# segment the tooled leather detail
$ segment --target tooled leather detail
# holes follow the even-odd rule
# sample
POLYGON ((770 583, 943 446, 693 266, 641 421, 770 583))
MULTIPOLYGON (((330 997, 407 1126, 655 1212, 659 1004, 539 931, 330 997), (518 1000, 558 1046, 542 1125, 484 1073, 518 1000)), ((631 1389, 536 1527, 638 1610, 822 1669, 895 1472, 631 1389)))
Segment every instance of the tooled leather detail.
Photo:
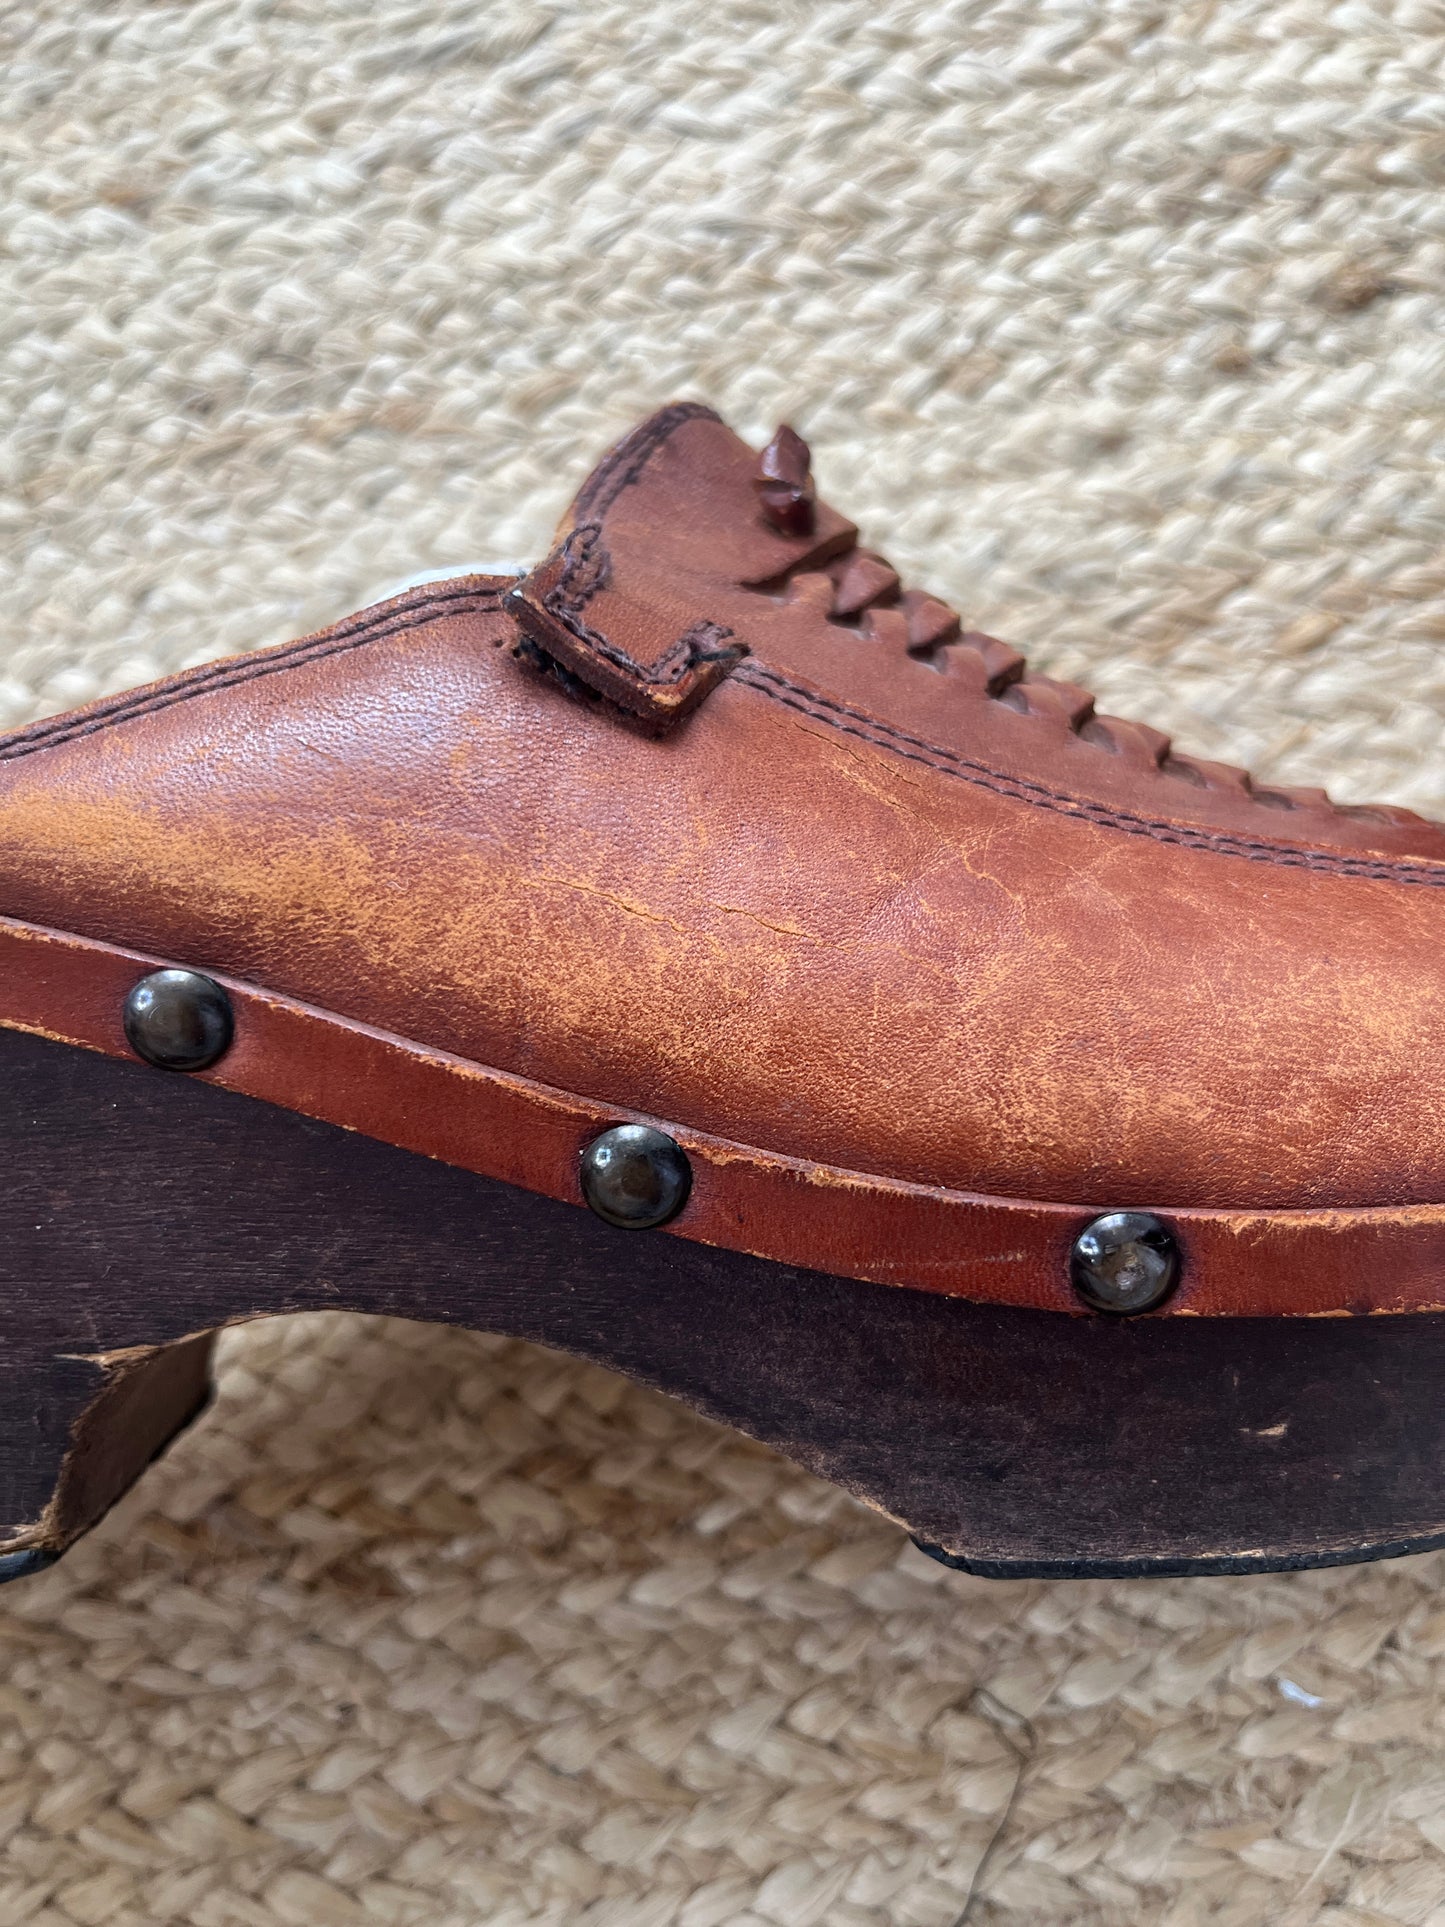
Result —
POLYGON ((363 613, 335 627, 271 651, 196 669, 181 679, 126 693, 82 711, 39 721, 0 740, 0 761, 13 760, 234 685, 299 667, 422 627, 440 618, 500 609, 501 591, 442 587, 398 606, 363 613))
POLYGON ((573 527, 561 546, 562 572, 557 584, 543 595, 542 603, 547 612, 580 642, 639 682, 667 686, 677 684, 701 664, 733 661, 746 652, 744 646, 735 642, 733 630, 712 621, 694 622, 653 664, 643 664, 605 634, 586 623, 582 614, 591 598, 609 585, 612 577, 611 561, 599 521, 573 527))
POLYGON ((1156 818, 1105 805, 1030 779, 1009 775, 940 745, 931 743, 852 705, 795 681, 753 658, 741 665, 731 679, 842 734, 850 735, 1014 801, 1161 842, 1288 867, 1297 867, 1336 875, 1432 887, 1445 887, 1445 864, 1384 857, 1357 857, 1156 818))
POLYGON ((902 588, 898 575, 883 557, 855 546, 826 564, 754 586, 774 596, 811 604, 821 618, 850 627, 892 649, 898 657, 970 684, 980 698, 1003 703, 1062 735, 1071 735, 1120 760, 1132 773, 1171 780, 1251 801, 1263 809, 1316 812, 1404 827, 1422 821, 1414 812, 1388 805, 1336 805, 1322 789, 1278 785, 1258 786, 1244 769, 1177 753, 1168 735, 1148 725, 1097 713, 1093 696, 1078 685, 1029 672, 1026 658, 1009 644, 981 632, 964 630, 959 617, 938 598, 902 588))

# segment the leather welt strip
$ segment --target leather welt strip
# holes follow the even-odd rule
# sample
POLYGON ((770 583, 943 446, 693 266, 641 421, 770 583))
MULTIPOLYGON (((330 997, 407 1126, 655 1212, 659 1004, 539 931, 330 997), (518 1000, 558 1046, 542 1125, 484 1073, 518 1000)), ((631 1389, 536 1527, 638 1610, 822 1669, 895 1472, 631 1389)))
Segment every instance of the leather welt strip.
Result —
MULTIPOLYGON (((683 1124, 541 1085, 212 971, 227 987, 236 1018, 235 1041, 203 1081, 579 1207, 578 1154, 602 1128, 621 1122, 658 1123, 686 1149, 694 1173, 689 1201, 671 1226, 638 1236, 677 1236, 813 1271, 992 1303, 1085 1316, 1067 1281, 1070 1244, 1100 1207, 985 1196, 852 1171, 690 1130, 683 1124)), ((1153 1316, 1315 1316, 1445 1310, 1445 1204, 1324 1210, 1175 1210, 1148 1198, 1130 1201, 1165 1216, 1183 1253, 1180 1287, 1153 1316)), ((122 1030, 122 1002, 139 977, 169 961, 207 970, 206 956, 167 960, 0 918, 0 1025, 127 1060, 137 1078, 175 1075, 150 1070, 133 1057, 122 1030)))
POLYGON ((1355 856, 1160 819, 1109 806, 994 769, 940 745, 930 743, 850 705, 790 679, 753 658, 738 665, 732 679, 828 727, 1015 801, 1153 840, 1255 861, 1352 877, 1445 888, 1445 864, 1384 857, 1355 856))
POLYGON ((297 667, 408 632, 442 618, 499 609, 501 590, 443 588, 396 604, 387 603, 325 631, 252 655, 234 657, 55 718, 41 721, 0 740, 0 761, 11 760, 219 690, 297 667))

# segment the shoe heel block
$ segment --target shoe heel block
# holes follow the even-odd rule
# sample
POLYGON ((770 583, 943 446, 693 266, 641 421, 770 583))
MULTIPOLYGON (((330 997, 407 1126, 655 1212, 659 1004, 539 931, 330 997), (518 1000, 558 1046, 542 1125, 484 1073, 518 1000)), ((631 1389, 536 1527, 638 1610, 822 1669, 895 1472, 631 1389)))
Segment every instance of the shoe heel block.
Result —
POLYGON ((1435 1313, 1353 1318, 1078 1318, 839 1277, 650 1232, 623 1232, 586 1211, 219 1087, 14 1029, 0 1029, 0 1142, 9 1211, 0 1264, 0 1578, 35 1570, 93 1525, 206 1401, 213 1332, 238 1319, 325 1308, 386 1313, 533 1339, 611 1367, 763 1440, 901 1522, 930 1552, 975 1572, 1000 1576, 1243 1571, 1346 1562, 1445 1544, 1445 1319, 1435 1313))

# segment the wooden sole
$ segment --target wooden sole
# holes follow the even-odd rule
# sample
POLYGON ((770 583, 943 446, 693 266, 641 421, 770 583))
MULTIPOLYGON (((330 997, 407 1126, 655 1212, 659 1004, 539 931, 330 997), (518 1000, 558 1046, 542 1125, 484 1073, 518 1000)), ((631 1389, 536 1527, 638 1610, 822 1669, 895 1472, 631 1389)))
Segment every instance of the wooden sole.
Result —
POLYGON ((240 1318, 325 1308, 380 1312, 534 1339, 617 1369, 761 1439, 899 1520, 935 1555, 977 1573, 1004 1577, 1255 1571, 1389 1556, 1445 1543, 1445 1317, 1085 1319, 846 1279, 646 1232, 616 1231, 587 1212, 211 1085, 14 1031, 0 1031, 0 1131, 8 1212, 0 1275, 0 1578, 35 1569, 93 1524, 205 1401, 213 1331, 240 1318))

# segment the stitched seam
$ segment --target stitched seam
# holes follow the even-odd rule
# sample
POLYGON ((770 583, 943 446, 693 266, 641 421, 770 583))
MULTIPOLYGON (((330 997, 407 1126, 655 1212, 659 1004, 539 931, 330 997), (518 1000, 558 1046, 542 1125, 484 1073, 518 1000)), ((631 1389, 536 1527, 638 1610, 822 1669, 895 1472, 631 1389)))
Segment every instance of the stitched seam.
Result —
MULTIPOLYGON (((593 596, 611 579, 611 563, 603 542, 603 524, 598 521, 576 524, 563 541, 563 567, 558 582, 543 598, 543 607, 571 635, 639 681, 675 684, 686 673, 690 659, 685 637, 677 640, 651 667, 645 666, 605 635, 585 622, 581 613, 593 596)), ((634 479, 641 468, 641 462, 632 469, 629 479, 634 479)))
POLYGON ((482 612, 502 606, 496 591, 455 591, 430 597, 422 605, 346 625, 341 632, 332 631, 286 646, 280 653, 255 659, 243 659, 223 672, 205 673, 182 685, 162 688, 149 697, 119 701, 115 707, 74 722, 63 718, 0 745, 0 762, 12 760, 92 734, 136 718, 154 714, 183 702, 268 675, 276 674, 421 628, 442 613, 455 615, 482 612))
POLYGON ((703 653, 696 647, 702 631, 710 643, 732 638, 734 632, 714 623, 696 623, 650 666, 644 665, 611 639, 582 620, 580 612, 609 577, 605 562, 579 590, 578 580, 594 561, 595 543, 601 543, 606 516, 625 489, 636 482, 659 447, 685 422, 698 419, 720 420, 715 411, 703 404, 683 403, 668 409, 636 437, 624 441, 584 490, 575 504, 576 515, 595 518, 575 523, 563 545, 563 565, 556 585, 542 597, 542 607, 573 637, 634 680, 647 685, 676 687, 704 662, 728 662, 743 653, 739 647, 703 653))
POLYGON ((372 631, 394 622, 397 615, 426 609, 426 619, 449 603, 475 604, 479 607, 499 606, 499 591, 465 590, 438 590, 404 611, 364 614, 317 635, 303 637, 276 650, 223 665, 192 671, 182 686, 169 685, 146 696, 128 692, 90 710, 80 724, 67 716, 49 719, 14 734, 7 743, 0 742, 0 761, 29 747, 42 747, 51 739, 66 739, 73 733, 85 733, 105 721, 122 721, 131 713, 147 713, 162 697, 164 704, 226 685, 241 676, 269 673, 319 654, 331 654, 333 646, 352 638, 359 642, 373 639, 372 631))
POLYGON ((659 685, 677 685, 698 663, 731 659, 741 652, 715 647, 734 633, 721 625, 702 621, 693 624, 650 666, 641 663, 599 631, 584 622, 580 612, 595 593, 610 579, 610 565, 604 549, 600 553, 602 530, 600 522, 575 526, 563 543, 564 567, 558 582, 543 598, 543 608, 568 632, 636 680, 659 685), (586 571, 590 577, 579 590, 573 585, 586 571))
POLYGON ((1089 801, 1025 778, 1013 777, 909 733, 796 682, 754 660, 743 663, 733 677, 767 697, 832 728, 989 791, 1033 806, 1162 842, 1289 867, 1432 887, 1445 887, 1445 868, 1383 858, 1356 857, 1171 823, 1089 801))
POLYGON ((560 586, 544 599, 544 606, 557 622, 578 640, 636 680, 656 684, 675 684, 685 676, 691 666, 691 654, 686 637, 680 638, 650 667, 640 663, 601 633, 557 605, 561 590, 560 586))
MULTIPOLYGON (((320 633, 301 638, 276 649, 244 660, 251 666, 289 661, 342 638, 359 635, 393 619, 400 612, 394 611, 364 613, 320 633)), ((85 721, 107 717, 119 719, 126 711, 148 705, 154 698, 129 691, 90 708, 85 721)), ((30 742, 56 735, 67 735, 75 726, 71 716, 43 720, 16 732, 8 739, 9 743, 30 742)), ((441 589, 428 593, 424 599, 408 605, 408 610, 479 598, 496 598, 498 591, 441 589)), ((184 687, 198 691, 229 679, 237 666, 231 663, 191 670, 184 687)), ((0 754, 4 753, 4 744, 0 742, 0 754)))
MULTIPOLYGON (((955 644, 998 645, 998 638, 962 630, 959 618, 935 597, 903 591, 895 573, 883 559, 855 547, 856 563, 849 563, 843 573, 816 574, 816 565, 794 565, 772 584, 745 583, 740 586, 772 594, 779 583, 791 586, 810 578, 822 582, 830 606, 820 611, 826 621, 853 626, 853 618, 860 616, 876 638, 940 668, 947 653, 955 644), (855 566, 866 564, 883 571, 874 577, 857 607, 845 602, 840 591, 855 566), (925 625, 914 641, 914 613, 929 607, 942 613, 946 626, 939 630, 925 625), (882 624, 898 625, 885 633, 882 624), (881 585, 881 600, 872 600, 881 585)), ((1015 660, 999 683, 991 672, 982 694, 991 701, 1008 700, 1008 690, 1017 686, 1031 698, 1025 709, 1031 720, 1058 726, 1062 722, 1071 734, 1078 734, 1086 715, 1105 728, 1111 737, 1131 740, 1147 752, 1150 737, 1158 739, 1160 732, 1116 716, 1093 716, 1093 699, 1081 690, 1089 706, 1082 715, 1058 699, 1047 678, 1029 677, 1024 659, 1003 643, 1015 660)), ((1301 806, 1312 815, 1334 820, 1360 813, 1322 796, 1301 806)), ((1271 794, 1270 786, 1252 787, 1247 771, 1233 771, 1254 803, 1264 803, 1271 794)), ((1195 757, 1170 755, 1167 760, 1179 766, 1200 765, 1195 757)), ((1151 775, 1161 775, 1165 767, 1157 753, 1151 775)))
POLYGON ((620 494, 636 481, 658 447, 687 421, 697 419, 721 420, 715 410, 702 403, 681 403, 668 408, 650 424, 625 439, 604 462, 585 486, 575 505, 579 518, 595 511, 599 519, 604 519, 620 494))

